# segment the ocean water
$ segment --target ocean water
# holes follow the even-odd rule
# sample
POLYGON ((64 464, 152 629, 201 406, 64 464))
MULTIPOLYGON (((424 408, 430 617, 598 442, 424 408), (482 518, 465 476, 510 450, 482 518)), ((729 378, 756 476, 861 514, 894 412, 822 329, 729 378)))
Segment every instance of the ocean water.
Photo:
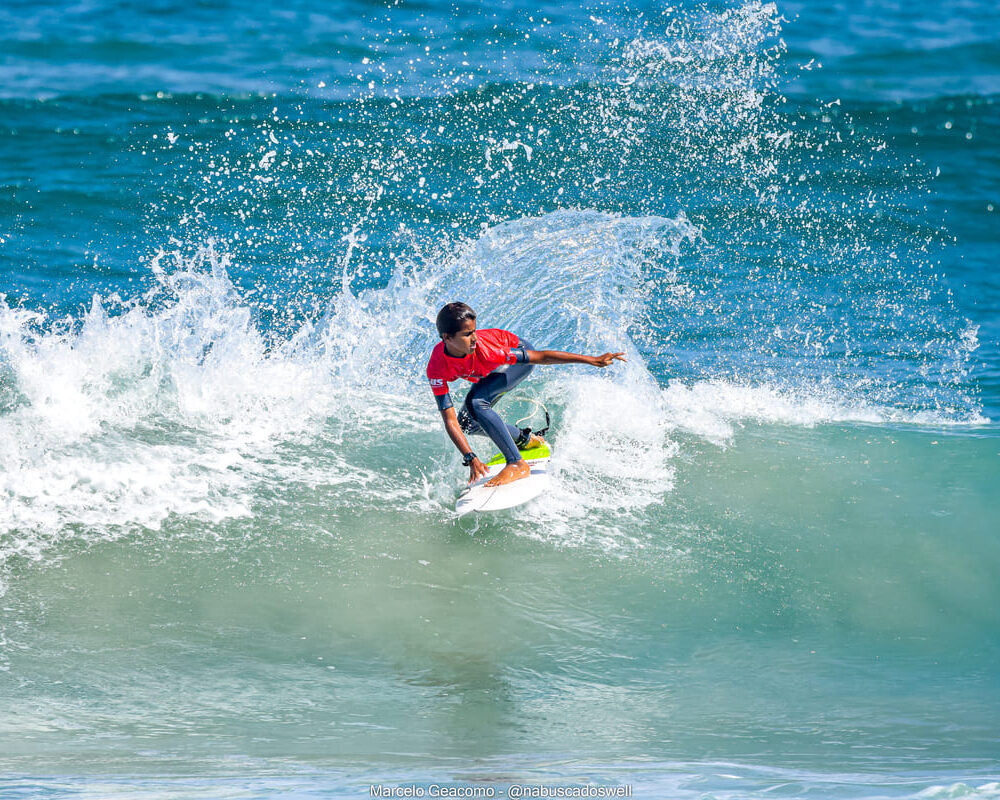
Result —
POLYGON ((471 789, 630 787, 634 798, 1000 798, 1000 6, 986 0, 578 4, 374 2, 6 2, 0 21, 0 798, 368 798, 371 786, 471 789), (542 347, 629 354, 611 370, 542 366, 501 408, 514 419, 542 401, 553 415, 554 489, 540 501, 500 515, 457 519, 452 508, 466 473, 444 433, 423 376, 438 306, 456 298, 472 304, 483 326, 509 327, 542 347))

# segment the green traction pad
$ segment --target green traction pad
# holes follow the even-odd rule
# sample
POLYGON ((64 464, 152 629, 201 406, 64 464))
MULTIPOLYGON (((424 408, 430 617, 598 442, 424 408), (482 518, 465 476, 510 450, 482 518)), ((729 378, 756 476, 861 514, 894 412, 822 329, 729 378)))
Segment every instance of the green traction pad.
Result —
MULTIPOLYGON (((544 459, 550 457, 551 453, 549 446, 546 443, 542 445, 519 451, 521 456, 524 460, 529 461, 544 459)), ((505 463, 505 457, 500 453, 496 453, 485 465, 488 467, 505 463)))

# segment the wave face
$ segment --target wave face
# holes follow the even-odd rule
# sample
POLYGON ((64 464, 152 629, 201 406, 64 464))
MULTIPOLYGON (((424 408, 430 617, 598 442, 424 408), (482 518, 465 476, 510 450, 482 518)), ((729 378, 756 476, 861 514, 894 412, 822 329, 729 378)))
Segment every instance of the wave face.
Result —
POLYGON ((0 792, 158 796, 353 796, 373 782, 632 782, 638 796, 995 797, 995 720, 1000 698, 995 482, 1000 402, 1000 289, 995 272, 1000 81, 991 5, 770 4, 524 6, 286 5, 111 7, 96 2, 0 9, 0 598, 0 686, 0 792), (544 348, 628 354, 612 369, 540 367, 500 408, 513 422, 543 403, 553 416, 554 488, 537 503, 499 516, 457 520, 452 509, 464 477, 423 378, 438 307, 457 298, 475 307, 481 326, 510 328, 544 348))

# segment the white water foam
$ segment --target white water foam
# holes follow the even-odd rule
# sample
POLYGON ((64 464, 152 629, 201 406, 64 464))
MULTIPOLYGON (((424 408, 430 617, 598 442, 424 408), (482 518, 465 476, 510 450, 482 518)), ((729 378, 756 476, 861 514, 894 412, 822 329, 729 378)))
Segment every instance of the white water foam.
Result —
POLYGON ((41 558, 67 539, 93 540, 162 527, 171 518, 188 519, 205 532, 221 521, 270 513, 261 505, 259 488, 289 485, 324 487, 333 506, 365 507, 391 503, 400 511, 448 520, 461 472, 426 389, 422 370, 435 337, 431 318, 441 303, 461 298, 478 310, 480 324, 517 330, 537 347, 592 352, 624 350, 630 361, 599 373, 581 366, 539 369, 523 390, 555 410, 555 489, 517 530, 568 546, 586 543, 607 551, 643 545, 643 513, 659 504, 674 485, 675 431, 725 444, 744 420, 800 425, 842 421, 947 424, 948 418, 868 405, 861 400, 808 389, 741 385, 721 379, 659 383, 636 346, 649 305, 694 302, 678 274, 677 259, 700 235, 686 218, 629 218, 589 211, 566 211, 496 226, 446 257, 400 267, 386 287, 336 293, 325 316, 269 348, 249 304, 228 277, 226 257, 209 244, 189 253, 160 253, 151 261, 156 286, 133 300, 95 297, 88 313, 80 320, 50 320, 39 314, 0 304, 0 358, 5 382, 0 430, 0 563, 14 557, 41 558))
POLYGON ((941 800, 948 798, 966 798, 970 800, 986 800, 992 798, 1000 798, 1000 782, 990 782, 975 786, 959 782, 947 785, 932 786, 918 793, 915 797, 924 799, 941 800))
POLYGON ((792 388, 763 384, 751 385, 717 379, 687 382, 674 378, 662 392, 665 411, 673 427, 720 445, 729 444, 739 426, 747 422, 811 427, 822 424, 850 423, 887 424, 948 427, 988 424, 989 420, 979 414, 963 419, 957 419, 950 413, 946 414, 870 404, 861 397, 849 397, 827 386, 797 386, 792 388))

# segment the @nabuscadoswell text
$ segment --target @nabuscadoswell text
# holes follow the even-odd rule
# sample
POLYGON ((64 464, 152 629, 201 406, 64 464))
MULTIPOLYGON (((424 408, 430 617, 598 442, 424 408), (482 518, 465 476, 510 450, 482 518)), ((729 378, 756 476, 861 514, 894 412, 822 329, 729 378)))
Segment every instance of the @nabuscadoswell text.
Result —
POLYGON ((570 785, 566 786, 529 784, 490 785, 440 784, 421 785, 409 784, 396 785, 380 784, 369 784, 369 796, 373 798, 508 798, 508 800, 522 800, 528 798, 632 798, 632 786, 627 784, 616 786, 570 785))

